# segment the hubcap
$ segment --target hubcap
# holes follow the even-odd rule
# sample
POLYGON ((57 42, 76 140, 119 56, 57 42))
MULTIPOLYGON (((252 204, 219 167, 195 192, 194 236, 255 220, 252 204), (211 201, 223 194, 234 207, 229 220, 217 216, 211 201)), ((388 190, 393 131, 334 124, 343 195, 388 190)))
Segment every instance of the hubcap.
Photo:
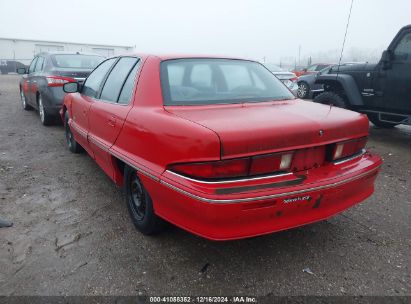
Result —
POLYGON ((43 106, 42 99, 43 98, 39 97, 39 113, 41 121, 44 122, 44 108, 43 106))
POLYGON ((71 148, 72 144, 72 134, 70 128, 69 124, 68 126, 68 121, 66 121, 66 140, 69 147, 71 148))
POLYGON ((298 97, 302 98, 303 97, 306 95, 307 89, 305 84, 300 84, 298 87, 297 93, 298 97))
POLYGON ((130 179, 130 191, 131 207, 133 214, 136 219, 141 221, 144 217, 146 212, 146 208, 145 197, 142 187, 136 174, 137 173, 133 173, 130 179))
POLYGON ((24 109, 26 106, 26 102, 25 98, 24 93, 23 91, 20 91, 21 99, 23 107, 24 109))

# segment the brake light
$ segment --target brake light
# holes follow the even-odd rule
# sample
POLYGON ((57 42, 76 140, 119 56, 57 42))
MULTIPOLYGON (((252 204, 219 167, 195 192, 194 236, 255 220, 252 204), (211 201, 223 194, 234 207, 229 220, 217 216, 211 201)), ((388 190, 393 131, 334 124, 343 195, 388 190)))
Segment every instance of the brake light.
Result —
POLYGON ((363 137, 363 138, 356 139, 338 143, 337 142, 333 148, 333 150, 331 156, 332 160, 335 160, 340 159, 354 155, 359 152, 366 147, 367 137, 363 137))
POLYGON ((284 153, 279 153, 243 158, 227 160, 208 162, 179 164, 171 165, 168 169, 176 173, 187 176, 196 178, 205 179, 237 178, 260 175, 271 174, 277 172, 289 171, 293 157, 293 152, 286 152, 284 153))
POLYGON ((72 82, 76 82, 76 80, 72 78, 59 76, 48 76, 46 77, 47 81, 49 87, 63 86, 65 83, 72 82))
POLYGON ((267 155, 255 156, 251 158, 250 175, 257 175, 270 173, 278 171, 286 171, 290 170, 293 153, 280 153, 267 155))
POLYGON ((184 175, 192 177, 196 177, 206 179, 210 179, 229 178, 247 176, 249 165, 250 158, 242 158, 240 159, 227 160, 219 161, 198 163, 178 164, 170 166, 169 169, 174 172, 184 175))

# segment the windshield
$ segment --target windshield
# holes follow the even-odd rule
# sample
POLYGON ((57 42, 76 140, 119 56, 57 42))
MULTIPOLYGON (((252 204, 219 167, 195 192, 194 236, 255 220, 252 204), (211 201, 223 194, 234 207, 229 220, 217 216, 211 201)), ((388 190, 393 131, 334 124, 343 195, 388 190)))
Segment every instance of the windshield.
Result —
POLYGON ((225 59, 179 59, 175 60, 166 60, 161 63, 161 75, 164 100, 164 105, 195 105, 218 104, 227 104, 247 102, 260 102, 274 100, 294 99, 293 94, 286 88, 284 84, 262 65, 256 62, 243 60, 225 59))
POLYGON ((90 69, 94 69, 104 58, 104 57, 96 55, 71 54, 61 54, 57 55, 53 55, 51 56, 54 66, 62 68, 69 68, 90 69))

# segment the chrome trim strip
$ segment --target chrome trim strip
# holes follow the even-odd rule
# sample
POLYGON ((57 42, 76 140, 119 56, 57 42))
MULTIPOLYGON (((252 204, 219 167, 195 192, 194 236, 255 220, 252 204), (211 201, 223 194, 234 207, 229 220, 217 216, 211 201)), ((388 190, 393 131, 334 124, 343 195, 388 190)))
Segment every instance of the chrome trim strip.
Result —
POLYGON ((271 178, 289 176, 289 175, 293 175, 293 173, 285 173, 275 174, 268 176, 249 178, 244 178, 232 180, 218 181, 208 181, 200 180, 184 176, 169 170, 166 170, 166 172, 170 173, 179 177, 195 182, 207 184, 224 184, 240 182, 247 181, 259 180, 271 178))
POLYGON ((120 160, 140 173, 158 182, 160 181, 160 179, 152 174, 133 165, 129 162, 125 160, 124 159, 124 158, 120 156, 115 152, 109 149, 108 152, 112 155, 120 160))
POLYGON ((338 160, 333 162, 334 165, 338 165, 352 160, 362 156, 366 153, 366 150, 364 149, 362 149, 361 152, 358 153, 348 158, 346 158, 342 160, 338 161, 338 160))
POLYGON ((108 152, 110 147, 107 146, 100 142, 95 138, 91 135, 88 136, 89 140, 90 141, 94 143, 94 144, 106 152, 108 152))
POLYGON ((294 195, 300 194, 312 191, 316 191, 331 188, 353 181, 361 178, 365 176, 370 175, 376 171, 381 167, 379 166, 371 170, 344 180, 326 185, 299 190, 276 194, 256 197, 252 197, 239 199, 211 199, 195 195, 175 186, 172 185, 160 179, 160 183, 174 190, 192 198, 201 201, 209 203, 235 203, 255 201, 260 200, 271 199, 285 196, 294 195))
POLYGON ((75 129, 79 134, 80 135, 85 138, 87 139, 87 132, 84 131, 79 127, 75 125, 73 120, 71 118, 71 121, 69 123, 70 127, 75 129))

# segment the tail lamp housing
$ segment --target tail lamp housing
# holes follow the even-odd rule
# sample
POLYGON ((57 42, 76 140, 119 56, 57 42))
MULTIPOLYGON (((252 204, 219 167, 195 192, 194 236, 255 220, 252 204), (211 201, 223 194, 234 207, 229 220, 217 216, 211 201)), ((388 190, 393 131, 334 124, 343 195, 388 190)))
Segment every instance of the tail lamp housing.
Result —
POLYGON ((250 157, 216 161, 192 163, 174 164, 168 167, 169 170, 175 173, 190 177, 208 180, 219 179, 240 178, 268 174, 286 172, 290 170, 293 156, 293 152, 278 153, 250 157))
POLYGON ((65 83, 72 82, 76 82, 76 80, 72 78, 68 77, 58 76, 47 76, 46 78, 48 86, 51 87, 57 87, 61 86, 62 87, 65 83))
POLYGON ((359 138, 347 141, 337 143, 333 146, 331 154, 331 160, 334 161, 343 159, 354 155, 361 152, 365 147, 367 142, 367 137, 361 137, 363 138, 359 138))

